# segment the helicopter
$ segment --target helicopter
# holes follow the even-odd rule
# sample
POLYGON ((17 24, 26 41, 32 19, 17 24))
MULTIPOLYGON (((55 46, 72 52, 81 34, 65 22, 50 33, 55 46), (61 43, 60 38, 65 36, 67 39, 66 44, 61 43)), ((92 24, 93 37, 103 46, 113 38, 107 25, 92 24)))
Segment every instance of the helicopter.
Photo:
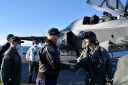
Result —
MULTIPOLYGON (((99 1, 92 0, 88 0, 85 2, 94 8, 98 10, 103 11, 110 13, 115 13, 119 15, 120 17, 119 19, 115 18, 105 22, 100 19, 99 20, 97 23, 87 23, 85 22, 89 19, 88 18, 92 19, 91 18, 95 19, 95 17, 87 17, 85 16, 81 18, 74 21, 65 28, 66 29, 61 30, 61 35, 58 40, 59 46, 58 44, 59 49, 72 50, 76 50, 76 51, 83 48, 82 45, 82 40, 78 37, 80 32, 83 31, 91 31, 95 33, 96 33, 98 40, 100 45, 105 48, 109 51, 120 51, 127 50, 128 48, 128 23, 127 25, 128 19, 128 15, 127 11, 128 5, 128 0, 126 2, 125 7, 122 3, 121 0, 97 0, 99 1)), ((30 40, 30 42, 33 38, 37 38, 40 42, 44 43, 47 38, 47 36, 31 36, 29 37, 19 37, 23 40, 30 40)))

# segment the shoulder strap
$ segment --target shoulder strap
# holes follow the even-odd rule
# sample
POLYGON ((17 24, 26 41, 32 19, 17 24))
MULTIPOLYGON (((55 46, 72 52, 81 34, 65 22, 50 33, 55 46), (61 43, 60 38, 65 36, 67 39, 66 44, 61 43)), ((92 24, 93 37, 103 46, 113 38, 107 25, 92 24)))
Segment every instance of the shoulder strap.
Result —
POLYGON ((39 53, 41 53, 42 55, 43 51, 48 44, 45 44, 43 48, 40 49, 39 53))
POLYGON ((98 51, 99 49, 100 57, 101 59, 105 59, 105 57, 102 53, 102 50, 103 48, 99 46, 98 51))
POLYGON ((101 61, 103 63, 106 63, 107 61, 107 59, 104 55, 103 57, 102 50, 103 48, 99 46, 100 59, 102 60, 103 58, 103 62, 101 61))
POLYGON ((45 57, 44 50, 47 45, 46 43, 39 51, 39 57, 41 62, 43 63, 45 59, 45 57))
POLYGON ((41 50, 40 53, 43 55, 45 55, 46 59, 48 62, 52 67, 54 70, 54 65, 53 60, 51 56, 48 51, 47 47, 46 46, 48 45, 47 42, 41 50), (44 52, 44 50, 46 47, 46 52, 44 52))
POLYGON ((52 57, 49 53, 47 47, 46 48, 46 53, 47 51, 46 58, 47 60, 54 70, 54 63, 52 57))
POLYGON ((102 58, 102 54, 101 50, 102 46, 101 48, 100 45, 98 49, 101 56, 102 58))

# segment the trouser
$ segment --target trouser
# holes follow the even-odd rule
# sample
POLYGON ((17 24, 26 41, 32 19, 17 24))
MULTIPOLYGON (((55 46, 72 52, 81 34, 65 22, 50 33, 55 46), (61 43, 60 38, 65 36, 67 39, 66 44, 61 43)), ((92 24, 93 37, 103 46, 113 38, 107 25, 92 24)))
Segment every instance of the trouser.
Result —
POLYGON ((55 78, 54 80, 42 79, 38 77, 37 76, 36 83, 38 85, 57 85, 57 80, 55 78))
POLYGON ((102 81, 98 81, 96 82, 92 81, 86 82, 86 85, 106 85, 106 83, 101 80, 102 81))
POLYGON ((37 77, 39 65, 39 62, 29 62, 29 82, 32 82, 32 77, 33 69, 35 69, 35 73, 36 77, 37 77))
POLYGON ((106 85, 106 78, 105 77, 101 75, 97 76, 91 76, 90 78, 89 74, 86 74, 86 76, 85 81, 86 85, 106 85))
POLYGON ((20 85, 20 80, 14 79, 11 80, 7 79, 2 79, 2 85, 20 85))

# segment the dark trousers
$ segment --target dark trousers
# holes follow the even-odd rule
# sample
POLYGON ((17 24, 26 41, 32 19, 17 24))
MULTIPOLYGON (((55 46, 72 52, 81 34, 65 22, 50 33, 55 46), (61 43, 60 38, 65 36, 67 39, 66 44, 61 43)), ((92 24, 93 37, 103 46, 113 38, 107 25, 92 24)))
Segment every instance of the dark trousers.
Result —
POLYGON ((42 80, 38 80, 36 81, 37 85, 57 85, 57 80, 52 80, 44 79, 42 80))
POLYGON ((46 80, 45 78, 45 85, 57 85, 57 80, 46 80))
POLYGON ((35 70, 35 73, 36 77, 37 77, 39 65, 39 62, 31 62, 30 60, 29 65, 29 83, 33 82, 32 81, 32 78, 33 70, 35 70))
POLYGON ((20 80, 18 80, 14 78, 14 79, 11 80, 5 79, 2 80, 2 85, 20 85, 20 80))
POLYGON ((89 78, 88 75, 86 75, 85 82, 86 85, 106 85, 106 81, 105 77, 101 75, 97 76, 93 76, 89 78), (87 77, 88 77, 88 78, 87 79, 87 77))

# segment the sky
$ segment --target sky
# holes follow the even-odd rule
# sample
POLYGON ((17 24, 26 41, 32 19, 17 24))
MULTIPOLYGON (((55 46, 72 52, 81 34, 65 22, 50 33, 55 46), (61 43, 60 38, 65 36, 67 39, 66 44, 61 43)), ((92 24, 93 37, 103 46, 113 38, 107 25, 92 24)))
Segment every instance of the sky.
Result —
MULTIPOLYGON (((49 28, 55 27, 61 30, 67 27, 73 21, 85 16, 91 16, 95 14, 99 15, 100 17, 102 14, 102 12, 94 9, 87 4, 86 5, 86 0, 0 0, 0 45, 4 44, 6 41, 6 36, 11 33, 17 36, 40 36, 47 35, 47 32, 49 28)), ((25 42, 24 45, 30 45, 30 42, 25 42)))

